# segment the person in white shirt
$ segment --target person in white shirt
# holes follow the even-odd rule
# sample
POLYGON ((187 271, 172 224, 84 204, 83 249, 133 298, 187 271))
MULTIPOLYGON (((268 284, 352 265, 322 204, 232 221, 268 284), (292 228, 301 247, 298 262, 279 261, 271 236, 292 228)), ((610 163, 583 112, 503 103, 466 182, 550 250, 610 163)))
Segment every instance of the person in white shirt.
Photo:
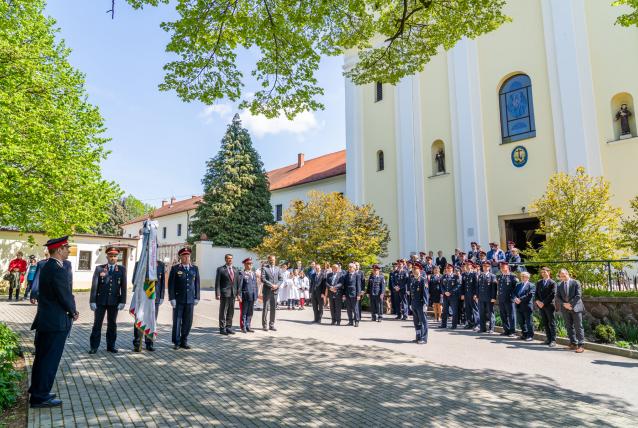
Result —
POLYGON ((305 302, 310 298, 309 293, 309 284, 310 286, 309 278, 305 274, 303 270, 299 272, 299 287, 300 301, 299 310, 305 309, 305 302))
POLYGON ((299 271, 295 268, 290 276, 286 282, 287 283, 286 287, 288 290, 288 309, 291 310, 295 308, 298 303, 299 299, 299 271))

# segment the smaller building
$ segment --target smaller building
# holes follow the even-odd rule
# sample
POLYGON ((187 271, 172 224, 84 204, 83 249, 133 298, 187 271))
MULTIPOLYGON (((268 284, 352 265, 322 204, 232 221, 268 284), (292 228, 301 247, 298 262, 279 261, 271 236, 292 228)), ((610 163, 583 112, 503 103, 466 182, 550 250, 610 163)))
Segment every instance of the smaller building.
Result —
MULTIPOLYGON (((69 259, 73 268, 73 289, 89 289, 91 286, 93 274, 96 265, 106 263, 105 251, 107 247, 115 247, 120 250, 119 261, 130 273, 138 256, 138 247, 141 242, 138 238, 131 238, 108 235, 74 234, 69 237, 70 249, 69 259)), ((0 269, 3 273, 8 267, 9 263, 15 256, 18 251, 22 251, 25 258, 32 254, 36 256, 39 261, 44 257, 44 243, 50 238, 42 233, 24 233, 8 228, 2 228, 0 232, 0 269), (34 238, 32 242, 28 239, 28 235, 34 238)), ((127 279, 131 285, 131 276, 127 279)))

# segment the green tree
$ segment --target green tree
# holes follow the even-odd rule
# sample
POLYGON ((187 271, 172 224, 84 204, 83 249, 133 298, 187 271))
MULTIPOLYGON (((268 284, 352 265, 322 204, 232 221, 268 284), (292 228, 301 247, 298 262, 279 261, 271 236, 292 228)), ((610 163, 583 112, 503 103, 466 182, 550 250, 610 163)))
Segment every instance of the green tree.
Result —
POLYGON ((622 220, 622 240, 625 247, 631 251, 634 255, 638 255, 638 196, 637 196, 629 202, 633 212, 633 215, 622 220))
MULTIPOLYGON (((177 0, 176 7, 179 17, 175 22, 163 22, 161 27, 172 35, 166 49, 179 57, 165 65, 166 75, 160 89, 175 90, 184 101, 199 100, 209 105, 220 99, 240 100, 244 84, 244 76, 237 67, 237 54, 240 49, 259 50, 259 57, 251 74, 260 87, 251 98, 243 100, 240 108, 248 107, 253 114, 261 113, 270 118, 283 113, 290 118, 303 111, 324 108, 317 98, 324 91, 317 83, 316 75, 321 56, 337 56, 354 49, 359 50, 359 63, 345 74, 358 84, 380 81, 395 84, 403 77, 421 71, 430 58, 443 49, 451 49, 463 36, 473 38, 496 29, 509 19, 501 13, 505 0, 317 0, 307 1, 271 0, 240 0, 203 1, 177 0)), ((135 8, 169 2, 169 0, 126 0, 135 8)))
POLYGON ((268 180, 261 159, 253 147, 248 131, 242 127, 239 115, 236 114, 223 137, 220 150, 216 156, 208 161, 206 174, 202 182, 204 186, 203 200, 198 206, 192 226, 192 240, 198 240, 203 235, 217 246, 252 248, 262 241, 265 231, 263 227, 273 222, 273 218, 268 180))
POLYGON ((632 26, 638 26, 638 0, 615 0, 612 4, 615 6, 626 6, 631 9, 627 13, 620 15, 617 19, 616 23, 623 26, 627 27, 632 26))
POLYGON ((381 217, 377 216, 371 205, 357 206, 338 193, 310 192, 308 202, 294 201, 283 213, 283 222, 270 225, 266 227, 267 234, 262 243, 253 250, 263 257, 272 253, 285 260, 300 260, 304 263, 315 261, 339 262, 345 264, 356 260, 364 265, 375 263, 379 257, 387 256, 387 245, 390 239, 388 230, 381 217))
MULTIPOLYGON (((574 260, 595 260, 614 259, 624 255, 621 250, 620 219, 622 211, 610 204, 610 185, 603 177, 588 176, 583 168, 579 167, 574 175, 563 173, 556 173, 550 179, 544 195, 532 203, 531 210, 540 220, 540 227, 536 232, 545 235, 546 239, 538 250, 531 249, 524 251, 533 261, 574 260)), ((604 265, 584 263, 568 263, 560 267, 567 267, 575 278, 588 283, 605 283, 604 265)))
POLYGON ((89 229, 107 218, 109 205, 118 192, 117 186, 102 179, 99 162, 106 157, 103 120, 97 108, 88 103, 82 74, 71 67, 67 59, 70 52, 61 41, 55 42, 55 21, 43 15, 44 0, 0 1, 0 225, 16 227, 23 231, 43 231, 52 236, 70 233, 77 229, 89 229))
POLYGON ((93 229, 93 232, 104 235, 121 235, 123 231, 119 226, 135 218, 143 216, 154 209, 151 205, 145 204, 133 196, 129 195, 124 198, 117 198, 113 200, 109 209, 109 217, 107 221, 99 225, 93 229))

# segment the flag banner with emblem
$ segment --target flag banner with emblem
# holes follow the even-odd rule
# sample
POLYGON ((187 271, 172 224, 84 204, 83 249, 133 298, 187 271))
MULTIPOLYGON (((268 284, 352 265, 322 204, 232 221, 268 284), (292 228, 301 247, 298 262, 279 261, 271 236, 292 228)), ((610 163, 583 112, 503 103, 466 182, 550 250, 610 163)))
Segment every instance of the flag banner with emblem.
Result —
POLYGON ((133 283, 134 287, 129 312, 134 318, 134 323, 135 327, 142 332, 144 336, 154 341, 157 335, 156 329, 155 306, 155 286, 157 279, 157 232, 158 224, 156 221, 146 220, 143 226, 143 240, 140 257, 133 276, 133 283))

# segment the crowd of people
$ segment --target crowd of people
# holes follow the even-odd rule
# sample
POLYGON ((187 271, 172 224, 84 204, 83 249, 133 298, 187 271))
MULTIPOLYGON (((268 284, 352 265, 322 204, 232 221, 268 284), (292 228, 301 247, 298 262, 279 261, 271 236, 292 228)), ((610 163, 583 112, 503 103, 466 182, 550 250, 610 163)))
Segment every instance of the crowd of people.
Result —
MULTIPOLYGON (((380 323, 389 312, 398 320, 412 319, 416 334, 414 341, 420 345, 428 342, 428 313, 431 308, 431 320, 441 329, 462 327, 480 333, 493 334, 495 330, 495 305, 500 315, 504 336, 515 337, 517 320, 520 340, 531 341, 534 336, 533 311, 538 310, 542 318, 548 347, 556 347, 555 311, 561 311, 565 320, 571 347, 578 353, 583 352, 584 338, 582 315, 581 285, 563 268, 558 273, 559 284, 552 279, 549 267, 540 268, 541 279, 533 284, 512 242, 505 253, 492 242, 488 252, 483 251, 477 243, 472 243, 468 254, 457 249, 448 262, 440 250, 436 258, 424 252, 393 262, 386 278, 379 264, 373 264, 367 277, 357 262, 350 262, 344 271, 339 263, 311 263, 305 268, 300 261, 291 269, 286 262, 278 264, 273 254, 256 269, 251 258, 243 259, 241 270, 234 266, 232 253, 225 255, 225 263, 215 271, 215 297, 219 302, 219 333, 226 336, 236 334, 233 328, 235 302, 239 301, 241 333, 254 333, 253 314, 260 297, 262 302, 261 325, 263 331, 275 331, 276 311, 285 307, 289 310, 312 307, 314 323, 322 323, 324 308, 329 309, 331 326, 342 324, 342 306, 346 306, 347 326, 358 327, 362 319, 362 302, 367 294, 371 322, 380 323)), ((32 303, 39 303, 32 329, 36 330, 36 349, 30 390, 32 407, 50 407, 62 404, 50 391, 71 325, 79 316, 72 293, 72 280, 67 237, 50 240, 46 245, 51 257, 36 263, 32 276, 29 268, 32 303)), ((174 350, 191 348, 188 342, 195 308, 200 300, 200 276, 198 268, 191 261, 191 250, 185 247, 178 252, 179 262, 169 268, 158 259, 155 289, 155 317, 167 293, 172 310, 172 341, 174 350)), ((107 264, 96 266, 89 300, 94 316, 89 353, 96 354, 101 342, 103 320, 107 317, 106 350, 116 354, 117 315, 127 304, 127 269, 118 263, 118 248, 107 248, 107 264)), ((140 353, 142 336, 148 351, 155 351, 153 339, 134 327, 133 350, 140 353)), ((12 263, 12 272, 27 274, 21 263, 12 263)))
POLYGON ((31 255, 28 257, 28 261, 24 259, 24 254, 20 251, 18 251, 15 258, 10 261, 9 266, 4 278, 9 284, 9 293, 8 300, 12 300, 13 297, 15 301, 22 300, 26 300, 31 290, 37 268, 37 263, 38 261, 35 255, 31 255), (22 297, 20 292, 23 285, 24 285, 24 293, 22 297))

